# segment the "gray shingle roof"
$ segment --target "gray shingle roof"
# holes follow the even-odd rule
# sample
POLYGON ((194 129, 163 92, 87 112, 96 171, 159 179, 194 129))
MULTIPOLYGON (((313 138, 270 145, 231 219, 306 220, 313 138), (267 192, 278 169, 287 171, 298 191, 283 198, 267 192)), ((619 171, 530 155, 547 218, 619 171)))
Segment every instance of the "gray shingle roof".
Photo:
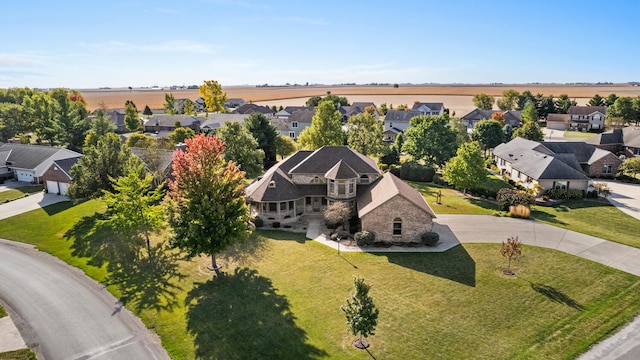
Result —
POLYGON ((77 156, 79 157, 66 158, 68 159, 55 160, 54 163, 57 167, 66 173, 70 179, 72 179, 70 173, 71 168, 77 163, 82 156, 77 156))
POLYGON ((422 113, 418 111, 414 110, 407 111, 399 110, 389 110, 385 116, 385 121, 396 122, 410 122, 411 118, 422 115, 422 113))
POLYGON ((247 114, 235 114, 219 113, 215 113, 217 114, 212 114, 208 116, 206 120, 204 120, 200 126, 201 129, 206 130, 216 129, 224 125, 227 121, 244 123, 245 119, 251 115, 247 114))
POLYGON ((605 106, 570 106, 568 110, 568 114, 575 115, 589 115, 594 113, 595 112, 599 112, 606 115, 606 111, 607 107, 605 106))
POLYGON ((170 127, 174 127, 176 122, 180 122, 181 126, 186 127, 194 125, 194 124, 199 125, 203 119, 192 116, 186 115, 157 115, 150 118, 145 124, 145 126, 155 126, 170 127))
POLYGON ((7 143, 0 146, 0 153, 7 156, 0 158, 0 160, 4 160, 5 163, 0 163, 0 165, 7 165, 13 168, 27 169, 31 170, 39 166, 48 159, 59 153, 65 153, 65 157, 77 157, 82 155, 78 153, 67 149, 46 146, 19 144, 11 144, 7 143))
POLYGON ((332 167, 332 168, 325 173, 325 178, 335 180, 342 180, 349 179, 358 178, 359 175, 347 164, 342 160, 341 160, 332 167))
POLYGON ((416 110, 423 105, 427 107, 432 110, 439 110, 443 108, 444 108, 444 104, 441 102, 418 102, 413 105, 412 110, 416 110))
POLYGON ((326 174, 339 160, 343 161, 359 174, 379 174, 380 172, 376 163, 371 159, 353 150, 346 146, 324 146, 318 149, 308 156, 296 166, 289 171, 290 174, 326 174))
POLYGON ((310 110, 299 110, 293 111, 288 119, 289 123, 295 121, 301 123, 311 123, 312 121, 313 116, 315 116, 316 111, 317 110, 314 109, 310 110))
POLYGON ((254 112, 258 112, 264 114, 272 114, 274 113, 271 109, 267 107, 249 103, 250 104, 245 104, 239 107, 232 112, 232 113, 239 114, 250 114, 254 112))

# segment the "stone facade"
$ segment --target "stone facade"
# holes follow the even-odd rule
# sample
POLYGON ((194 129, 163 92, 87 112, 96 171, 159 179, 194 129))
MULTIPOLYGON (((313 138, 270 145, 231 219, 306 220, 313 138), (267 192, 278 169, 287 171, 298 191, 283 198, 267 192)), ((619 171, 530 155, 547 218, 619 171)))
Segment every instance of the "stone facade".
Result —
POLYGON ((589 165, 588 176, 592 177, 609 178, 614 178, 620 165, 622 161, 617 157, 611 153, 589 165), (608 173, 605 173, 605 165, 609 165, 607 167, 608 173))
POLYGON ((383 204, 361 217, 362 229, 375 233, 376 241, 386 241, 399 243, 420 242, 420 237, 423 232, 431 231, 433 224, 432 216, 421 209, 400 195, 397 195, 383 204), (401 236, 393 235, 394 219, 401 218, 401 236))
POLYGON ((61 169, 54 163, 45 172, 42 177, 43 182, 49 181, 53 181, 67 183, 71 183, 71 178, 61 169))

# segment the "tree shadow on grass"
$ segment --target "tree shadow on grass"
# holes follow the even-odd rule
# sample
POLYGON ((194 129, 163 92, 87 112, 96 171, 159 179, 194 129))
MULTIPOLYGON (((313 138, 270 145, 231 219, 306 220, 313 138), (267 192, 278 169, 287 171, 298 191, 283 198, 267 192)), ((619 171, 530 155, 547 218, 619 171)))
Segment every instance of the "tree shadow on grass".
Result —
POLYGON ((295 317, 285 296, 279 295, 269 279, 261 276, 254 270, 237 268, 233 274, 226 274, 203 283, 197 283, 186 297, 188 331, 195 337, 196 357, 202 359, 310 359, 328 356, 326 352, 307 343, 307 336, 304 330, 296 326, 295 317))
POLYGON ((498 204, 483 200, 471 198, 467 198, 467 200, 470 204, 489 210, 498 211, 500 210, 498 204))
POLYGON ((59 202, 54 204, 43 207, 42 208, 47 214, 48 216, 52 216, 58 213, 66 210, 76 205, 73 202, 69 201, 62 201, 64 202, 59 202))
POLYGON ((475 287, 476 281, 476 265, 474 260, 462 245, 454 247, 447 251, 442 253, 384 253, 390 262, 408 268, 428 274, 446 279, 470 286, 475 287))
POLYGON ((105 281, 106 285, 114 285, 119 291, 121 295, 120 300, 123 305, 130 305, 137 311, 145 309, 172 309, 177 303, 176 295, 179 289, 179 280, 186 277, 179 272, 178 260, 182 260, 180 253, 167 248, 166 244, 162 243, 152 246, 151 255, 147 253, 144 238, 139 235, 124 235, 117 232, 108 224, 104 222, 107 216, 102 213, 80 219, 64 236, 68 240, 73 241, 72 248, 74 256, 90 258, 87 264, 98 267, 106 266, 108 275, 105 281))
POLYGON ((570 307, 581 311, 586 308, 560 290, 553 287, 552 286, 539 283, 531 283, 531 288, 535 291, 545 296, 549 299, 556 302, 566 305, 570 307))
POLYGON ((563 226, 569 225, 565 222, 557 219, 555 215, 535 209, 533 209, 532 208, 530 217, 535 220, 550 223, 550 224, 565 225, 563 226))
POLYGON ((308 239, 304 233, 298 233, 289 231, 281 230, 256 230, 254 234, 258 236, 264 237, 276 240, 284 240, 295 241, 299 243, 304 243, 308 241, 313 241, 308 239))

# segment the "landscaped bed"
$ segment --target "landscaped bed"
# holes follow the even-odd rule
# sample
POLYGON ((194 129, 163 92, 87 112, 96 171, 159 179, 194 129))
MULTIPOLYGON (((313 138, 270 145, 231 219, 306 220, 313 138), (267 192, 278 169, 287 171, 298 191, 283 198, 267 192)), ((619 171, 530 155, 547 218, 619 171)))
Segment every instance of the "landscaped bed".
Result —
POLYGON ((371 359, 367 352, 353 348, 340 307, 352 289, 352 277, 359 273, 372 287, 371 294, 380 310, 379 325, 375 336, 370 339, 372 356, 379 359, 478 358, 506 359, 517 358, 569 358, 586 349, 589 345, 623 325, 640 311, 640 278, 576 257, 552 250, 525 246, 520 260, 511 265, 517 276, 512 277, 501 275, 506 262, 500 255, 499 246, 490 244, 466 244, 442 253, 352 253, 339 255, 336 251, 306 239, 304 235, 281 231, 258 231, 252 254, 239 251, 241 261, 224 263, 225 277, 213 279, 205 267, 209 258, 197 258, 178 266, 131 267, 132 274, 115 274, 108 271, 108 262, 117 260, 119 243, 109 231, 95 231, 96 211, 103 211, 103 203, 90 201, 76 206, 63 203, 0 221, 0 237, 30 242, 80 268, 99 281, 112 284, 108 288, 126 302, 127 307, 140 315, 147 326, 158 332, 172 357, 178 359, 205 358, 274 358, 285 359, 316 358, 371 359))

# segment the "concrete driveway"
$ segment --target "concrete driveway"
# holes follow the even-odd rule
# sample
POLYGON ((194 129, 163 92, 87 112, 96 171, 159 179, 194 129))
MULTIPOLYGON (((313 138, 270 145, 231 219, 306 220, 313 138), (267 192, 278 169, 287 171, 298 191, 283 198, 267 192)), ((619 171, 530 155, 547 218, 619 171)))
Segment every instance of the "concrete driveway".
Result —
POLYGON ((625 213, 638 219, 640 219, 640 184, 632 184, 611 180, 599 180, 595 182, 603 182, 608 184, 613 194, 608 199, 612 204, 625 213))
POLYGON ((161 347, 158 337, 152 335, 149 330, 100 284, 91 279, 81 271, 48 254, 39 251, 30 246, 0 239, 0 294, 12 313, 16 324, 28 346, 38 354, 38 358, 55 359, 169 359, 168 353, 161 347))
POLYGON ((34 210, 60 202, 65 201, 70 201, 67 197, 59 195, 39 192, 32 195, 12 201, 0 205, 0 220, 26 212, 34 210))

